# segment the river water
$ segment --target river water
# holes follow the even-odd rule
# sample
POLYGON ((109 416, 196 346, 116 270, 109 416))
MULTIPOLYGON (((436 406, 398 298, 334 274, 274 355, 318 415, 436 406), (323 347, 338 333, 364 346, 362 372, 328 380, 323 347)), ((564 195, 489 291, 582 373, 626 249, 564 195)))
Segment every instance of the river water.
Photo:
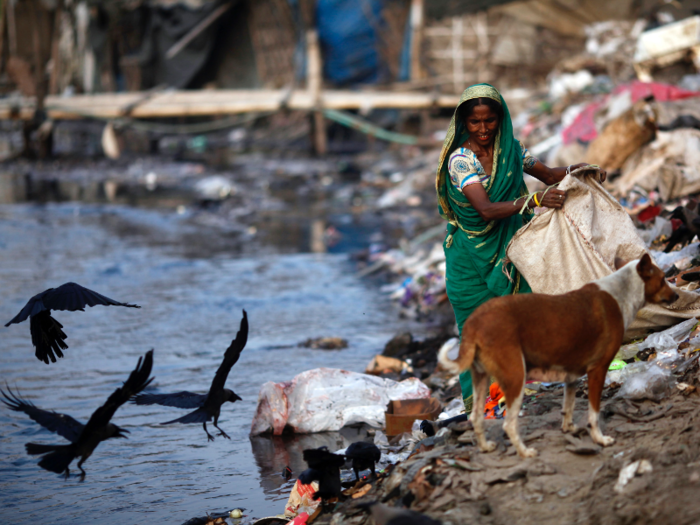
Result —
POLYGON ((206 392, 225 350, 238 330, 242 309, 247 309, 250 325, 248 344, 226 382, 244 401, 224 405, 219 425, 232 437, 208 443, 201 425, 158 425, 187 413, 173 407, 123 405, 112 421, 130 431, 129 439, 104 441, 84 465, 88 475, 82 484, 74 475, 68 480, 40 468, 24 450, 25 442, 64 443, 64 439, 40 427, 25 415, 0 406, 0 522, 5 523, 76 523, 94 519, 106 524, 181 523, 196 516, 243 506, 249 519, 282 513, 291 485, 280 476, 286 464, 297 474, 305 468, 300 453, 305 448, 326 445, 333 450, 348 445, 355 431, 281 438, 248 438, 260 386, 267 381, 284 381, 305 370, 324 366, 360 371, 396 332, 419 329, 400 320, 386 297, 357 277, 347 254, 288 253, 288 248, 261 247, 259 252, 224 248, 226 239, 188 225, 173 212, 72 202, 61 204, 12 204, 0 206, 0 318, 3 324, 14 316, 32 295, 71 280, 119 301, 138 303, 141 310, 98 306, 82 312, 55 312, 68 335, 66 357, 48 366, 35 359, 27 322, 0 329, 2 381, 39 407, 69 414, 85 424, 94 410, 125 380, 141 355, 154 347, 154 384, 162 393, 183 390, 206 392), (323 335, 347 338, 350 348, 339 351, 321 351, 297 347, 298 342, 323 335), (210 237, 217 250, 206 250, 210 237))

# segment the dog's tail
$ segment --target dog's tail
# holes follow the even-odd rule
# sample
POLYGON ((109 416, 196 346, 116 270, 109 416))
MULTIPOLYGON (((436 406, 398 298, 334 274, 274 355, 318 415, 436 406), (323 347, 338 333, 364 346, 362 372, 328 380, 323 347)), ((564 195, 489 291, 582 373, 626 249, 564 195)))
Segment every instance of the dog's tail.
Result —
POLYGON ((438 355, 438 361, 443 368, 449 372, 455 374, 460 374, 470 368, 474 359, 476 350, 476 345, 472 337, 467 337, 467 334, 463 334, 462 341, 459 348, 459 354, 456 360, 452 360, 447 356, 457 343, 450 344, 450 341, 446 342, 440 349, 438 355))

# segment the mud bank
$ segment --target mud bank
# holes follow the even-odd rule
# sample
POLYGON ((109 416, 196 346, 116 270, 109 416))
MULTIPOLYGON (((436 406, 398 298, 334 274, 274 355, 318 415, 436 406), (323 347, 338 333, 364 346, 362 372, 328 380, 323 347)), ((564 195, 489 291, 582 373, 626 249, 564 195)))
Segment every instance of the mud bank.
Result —
MULTIPOLYGON (((456 427, 443 436, 424 439, 415 446, 415 452, 406 460, 386 470, 386 476, 373 483, 367 495, 341 503, 330 513, 320 516, 317 523, 361 525, 374 523, 366 512, 357 508, 358 503, 376 500, 422 512, 445 523, 460 524, 466 523, 497 524, 526 523, 552 524, 569 523, 609 524, 638 523, 698 524, 700 513, 697 496, 700 485, 700 445, 697 441, 700 415, 697 392, 684 394, 677 390, 661 402, 633 402, 615 397, 617 388, 606 388, 601 416, 603 431, 616 439, 612 446, 605 448, 594 445, 585 429, 588 414, 584 383, 580 384, 575 407, 575 420, 582 429, 573 436, 560 431, 563 389, 544 390, 528 396, 520 419, 521 434, 527 444, 538 450, 537 458, 523 460, 518 457, 502 429, 502 420, 487 420, 487 435, 499 445, 493 453, 482 453, 476 448, 473 430, 456 427)), ((697 387, 699 380, 697 357, 678 380, 697 387)))

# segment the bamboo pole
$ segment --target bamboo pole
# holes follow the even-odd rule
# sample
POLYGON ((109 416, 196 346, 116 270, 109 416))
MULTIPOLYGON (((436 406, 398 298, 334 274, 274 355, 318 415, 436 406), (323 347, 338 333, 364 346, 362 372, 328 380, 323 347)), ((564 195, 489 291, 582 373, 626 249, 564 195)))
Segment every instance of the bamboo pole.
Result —
MULTIPOLYGON (((123 117, 125 108, 134 106, 129 115, 134 118, 154 118, 199 116, 279 111, 282 107, 297 111, 313 111, 318 107, 312 94, 308 91, 265 90, 171 91, 156 93, 144 101, 145 92, 110 93, 77 95, 67 98, 56 96, 46 96, 45 103, 48 116, 53 119, 78 119, 87 117, 107 119, 123 117)), ((353 110, 372 108, 387 108, 416 110, 435 107, 454 108, 460 98, 456 95, 437 95, 419 92, 369 91, 346 91, 334 90, 320 92, 321 105, 324 109, 353 110)), ((0 119, 6 119, 18 114, 19 118, 32 118, 36 104, 34 98, 25 98, 20 101, 0 99, 0 119)))
POLYGON ((0 72, 4 71, 5 67, 4 60, 4 39, 5 35, 6 15, 6 11, 7 7, 6 5, 9 0, 0 0, 0 72))
POLYGON ((5 0, 7 8, 7 21, 8 39, 9 53, 11 57, 17 56, 17 45, 16 22, 15 18, 14 5, 11 0, 5 0))
POLYGON ((183 49, 195 38, 221 16, 231 7, 232 3, 227 3, 222 5, 199 23, 180 40, 166 51, 165 58, 169 60, 176 56, 183 49))
POLYGON ((59 0, 57 6, 55 14, 52 47, 51 51, 52 59, 52 66, 49 83, 49 94, 57 94, 60 88, 59 84, 62 66, 61 59, 60 49, 61 29, 61 25, 63 13, 63 0, 59 0))
POLYGON ((462 16, 457 16, 452 18, 452 48, 453 70, 453 84, 455 93, 461 93, 464 88, 464 67, 463 44, 464 25, 462 16))
POLYGON ((44 69, 44 63, 41 50, 41 40, 38 21, 39 19, 40 7, 37 0, 32 0, 31 5, 35 20, 32 31, 33 52, 34 64, 34 72, 33 72, 35 87, 37 110, 42 111, 44 107, 46 93, 46 89, 44 69))
POLYGON ((411 79, 415 80, 423 78, 423 70, 421 62, 421 56, 423 44, 424 7, 424 0, 411 0, 410 20, 411 34, 411 54, 410 58, 411 62, 410 75, 411 79))
POLYGON ((313 101, 314 108, 313 117, 313 143, 316 154, 321 155, 325 155, 327 150, 327 141, 325 120, 323 114, 322 79, 322 68, 321 55, 317 29, 309 29, 306 33, 307 57, 307 88, 313 101))

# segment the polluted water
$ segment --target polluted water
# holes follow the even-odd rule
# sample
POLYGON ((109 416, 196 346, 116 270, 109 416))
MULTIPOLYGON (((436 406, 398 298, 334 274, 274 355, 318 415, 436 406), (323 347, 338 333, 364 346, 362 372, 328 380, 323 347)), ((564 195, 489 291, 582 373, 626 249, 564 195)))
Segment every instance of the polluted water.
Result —
POLYGON ((358 430, 290 437, 248 437, 259 389, 266 381, 287 381, 300 372, 320 366, 360 371, 397 331, 418 328, 398 319, 387 298, 357 276, 347 254, 281 253, 269 247, 257 255, 219 249, 223 242, 209 230, 195 231, 179 222, 175 213, 118 206, 71 203, 56 204, 13 204, 0 206, 0 320, 9 321, 35 293, 72 281, 115 299, 141 305, 142 309, 87 308, 85 312, 54 312, 69 334, 64 358, 47 366, 35 358, 27 323, 1 329, 3 383, 40 408, 65 413, 84 423, 113 390, 121 385, 140 355, 154 348, 154 392, 206 392, 225 351, 238 330, 243 308, 248 312, 250 331, 247 345, 226 382, 243 400, 223 406, 219 426, 232 438, 208 442, 200 424, 160 426, 187 413, 173 407, 123 405, 111 421, 129 431, 129 439, 103 441, 86 464, 87 479, 79 483, 75 462, 69 480, 40 468, 24 449, 25 442, 66 444, 64 439, 40 427, 25 415, 0 406, 0 505, 4 524, 40 520, 55 523, 74 523, 91 517, 107 524, 148 522, 182 523, 193 517, 243 507, 246 515, 261 517, 281 513, 296 476, 287 481, 280 473, 288 466, 296 475, 303 470, 302 449, 326 445, 332 450, 346 447, 357 435, 358 430), (350 344, 346 350, 328 351, 299 347, 297 343, 319 336, 344 337, 350 344), (209 243, 220 246, 215 252, 205 250, 209 243))

